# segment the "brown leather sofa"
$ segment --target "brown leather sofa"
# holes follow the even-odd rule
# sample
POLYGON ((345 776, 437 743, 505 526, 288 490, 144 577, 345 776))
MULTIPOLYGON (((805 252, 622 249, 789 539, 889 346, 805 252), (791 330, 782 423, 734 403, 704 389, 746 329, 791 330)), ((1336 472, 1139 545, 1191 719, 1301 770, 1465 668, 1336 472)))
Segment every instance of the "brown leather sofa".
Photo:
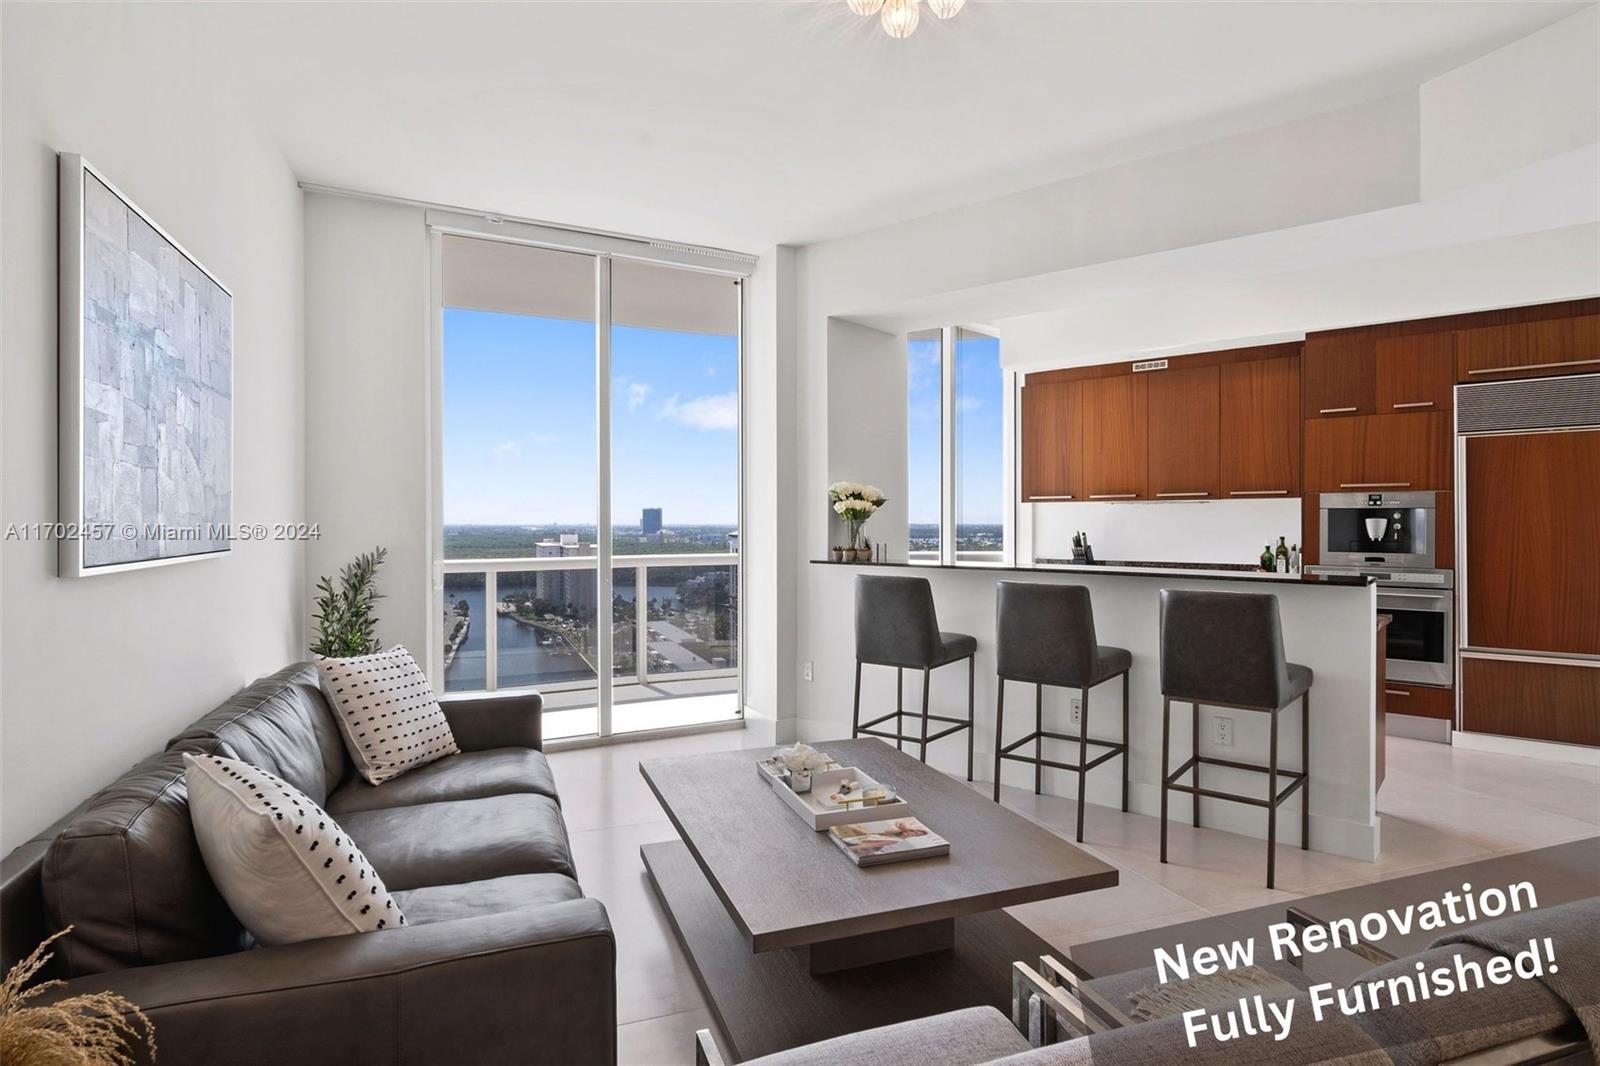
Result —
POLYGON ((0 953, 7 968, 55 930, 73 923, 46 975, 67 981, 54 996, 113 989, 140 1005, 154 1021, 161 1063, 400 1064, 616 1062, 615 947, 606 909, 579 888, 553 777, 542 751, 538 694, 443 699, 460 753, 372 787, 355 775, 311 665, 297 664, 248 686, 0 863, 0 953), (336 817, 381 875, 409 920, 405 927, 268 948, 254 946, 207 876, 189 821, 182 753, 211 752, 245 760, 294 784, 336 817))

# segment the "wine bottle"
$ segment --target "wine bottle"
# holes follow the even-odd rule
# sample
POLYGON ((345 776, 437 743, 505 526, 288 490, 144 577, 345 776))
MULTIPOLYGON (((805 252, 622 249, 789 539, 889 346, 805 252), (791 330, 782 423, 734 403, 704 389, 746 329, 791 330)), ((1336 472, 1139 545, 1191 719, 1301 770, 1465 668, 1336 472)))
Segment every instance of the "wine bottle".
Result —
POLYGON ((1264 548, 1259 561, 1260 569, 1265 572, 1271 572, 1274 567, 1274 557, 1269 543, 1264 548))
POLYGON ((1280 537, 1275 553, 1275 563, 1274 568, 1276 572, 1285 574, 1289 572, 1289 554, 1284 537, 1280 537))

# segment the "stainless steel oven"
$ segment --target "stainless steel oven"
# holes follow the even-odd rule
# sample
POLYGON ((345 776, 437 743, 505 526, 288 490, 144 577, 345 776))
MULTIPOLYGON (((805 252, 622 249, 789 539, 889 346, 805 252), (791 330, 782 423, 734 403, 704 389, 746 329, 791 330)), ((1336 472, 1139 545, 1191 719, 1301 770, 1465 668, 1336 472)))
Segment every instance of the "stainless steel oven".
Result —
POLYGON ((1377 611, 1393 616, 1386 632, 1386 680, 1443 686, 1452 685, 1454 673, 1453 589, 1411 588, 1380 583, 1377 593, 1377 611))
POLYGON ((1436 494, 1432 492, 1350 492, 1321 494, 1319 511, 1320 564, 1337 566, 1427 569, 1435 567, 1436 494))

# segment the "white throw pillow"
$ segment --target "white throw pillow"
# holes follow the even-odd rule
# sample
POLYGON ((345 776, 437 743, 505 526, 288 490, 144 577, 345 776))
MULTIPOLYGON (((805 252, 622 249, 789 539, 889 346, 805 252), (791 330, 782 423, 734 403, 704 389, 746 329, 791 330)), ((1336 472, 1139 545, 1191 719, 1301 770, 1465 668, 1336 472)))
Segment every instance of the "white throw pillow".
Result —
POLYGON ((260 943, 270 946, 332 936, 394 928, 405 924, 405 917, 359 849, 332 818, 297 789, 273 775, 241 761, 220 757, 185 754, 185 775, 192 823, 207 870, 235 915, 260 943))
POLYGON ((429 682, 408 651, 399 644, 389 649, 372 655, 347 658, 317 658, 316 664, 322 689, 333 708, 350 755, 360 776, 375 786, 409 770, 460 751, 429 682))

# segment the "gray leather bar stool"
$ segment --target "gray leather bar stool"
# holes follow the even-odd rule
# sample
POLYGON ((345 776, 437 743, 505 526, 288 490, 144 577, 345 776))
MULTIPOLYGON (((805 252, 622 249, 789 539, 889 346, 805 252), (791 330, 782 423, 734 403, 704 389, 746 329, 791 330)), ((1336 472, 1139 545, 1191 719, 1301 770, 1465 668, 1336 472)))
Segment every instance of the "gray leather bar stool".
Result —
POLYGON ((865 735, 894 740, 902 751, 906 742, 920 743, 919 758, 925 763, 928 744, 964 729, 968 731, 967 780, 973 780, 973 721, 976 639, 970 635, 939 631, 930 583, 925 578, 857 575, 855 600, 856 660, 852 737, 865 735), (932 669, 964 660, 968 661, 968 718, 963 719, 929 713, 929 682, 932 669), (896 711, 862 723, 860 717, 862 665, 885 665, 896 668, 896 711), (903 677, 905 669, 922 670, 923 682, 920 712, 904 710, 903 677), (920 736, 904 732, 905 717, 921 718, 920 736), (953 724, 930 735, 929 720, 953 724), (872 728, 895 718, 894 732, 872 728))
POLYGON ((1035 769, 1035 794, 1041 793, 1044 766, 1078 773, 1077 842, 1083 842, 1086 772, 1114 757, 1122 755, 1122 811, 1128 811, 1129 674, 1132 656, 1128 650, 1097 644, 1089 589, 1080 586, 1004 581, 998 583, 996 645, 998 685, 995 743, 994 800, 999 803, 1002 759, 1031 763, 1035 769), (1089 689, 1117 677, 1122 676, 1122 742, 1089 739, 1089 689), (1003 747, 1004 686, 1008 680, 1036 685, 1035 730, 1003 747), (1043 726, 1042 693, 1046 685, 1080 690, 1081 714, 1078 735, 1046 731, 1043 726), (1078 743, 1078 762, 1071 764, 1043 758, 1046 738, 1078 743), (1090 761, 1088 745, 1109 749, 1090 761), (1034 755, 1017 753, 1016 749, 1033 741, 1034 755))
POLYGON ((1313 681, 1312 669, 1285 660, 1278 600, 1275 595, 1181 590, 1161 590, 1161 684, 1163 700, 1161 823, 1161 863, 1167 863, 1167 818, 1169 790, 1193 795, 1193 826, 1200 827, 1200 797, 1230 800, 1266 808, 1268 817, 1267 888, 1275 888, 1275 856, 1278 807, 1297 790, 1301 793, 1301 849, 1309 847, 1309 690, 1313 681), (1270 715, 1269 763, 1264 765, 1199 755, 1199 705, 1264 712, 1270 715), (1266 799, 1203 788, 1199 777, 1202 763, 1266 773, 1268 786, 1266 799), (1284 770, 1278 766, 1278 712, 1298 699, 1301 704, 1301 771, 1284 770), (1170 707, 1173 701, 1193 703, 1192 757, 1169 773, 1170 707), (1193 770, 1193 785, 1180 785, 1176 779, 1193 770), (1279 792, 1278 778, 1290 778, 1290 784, 1279 792))

